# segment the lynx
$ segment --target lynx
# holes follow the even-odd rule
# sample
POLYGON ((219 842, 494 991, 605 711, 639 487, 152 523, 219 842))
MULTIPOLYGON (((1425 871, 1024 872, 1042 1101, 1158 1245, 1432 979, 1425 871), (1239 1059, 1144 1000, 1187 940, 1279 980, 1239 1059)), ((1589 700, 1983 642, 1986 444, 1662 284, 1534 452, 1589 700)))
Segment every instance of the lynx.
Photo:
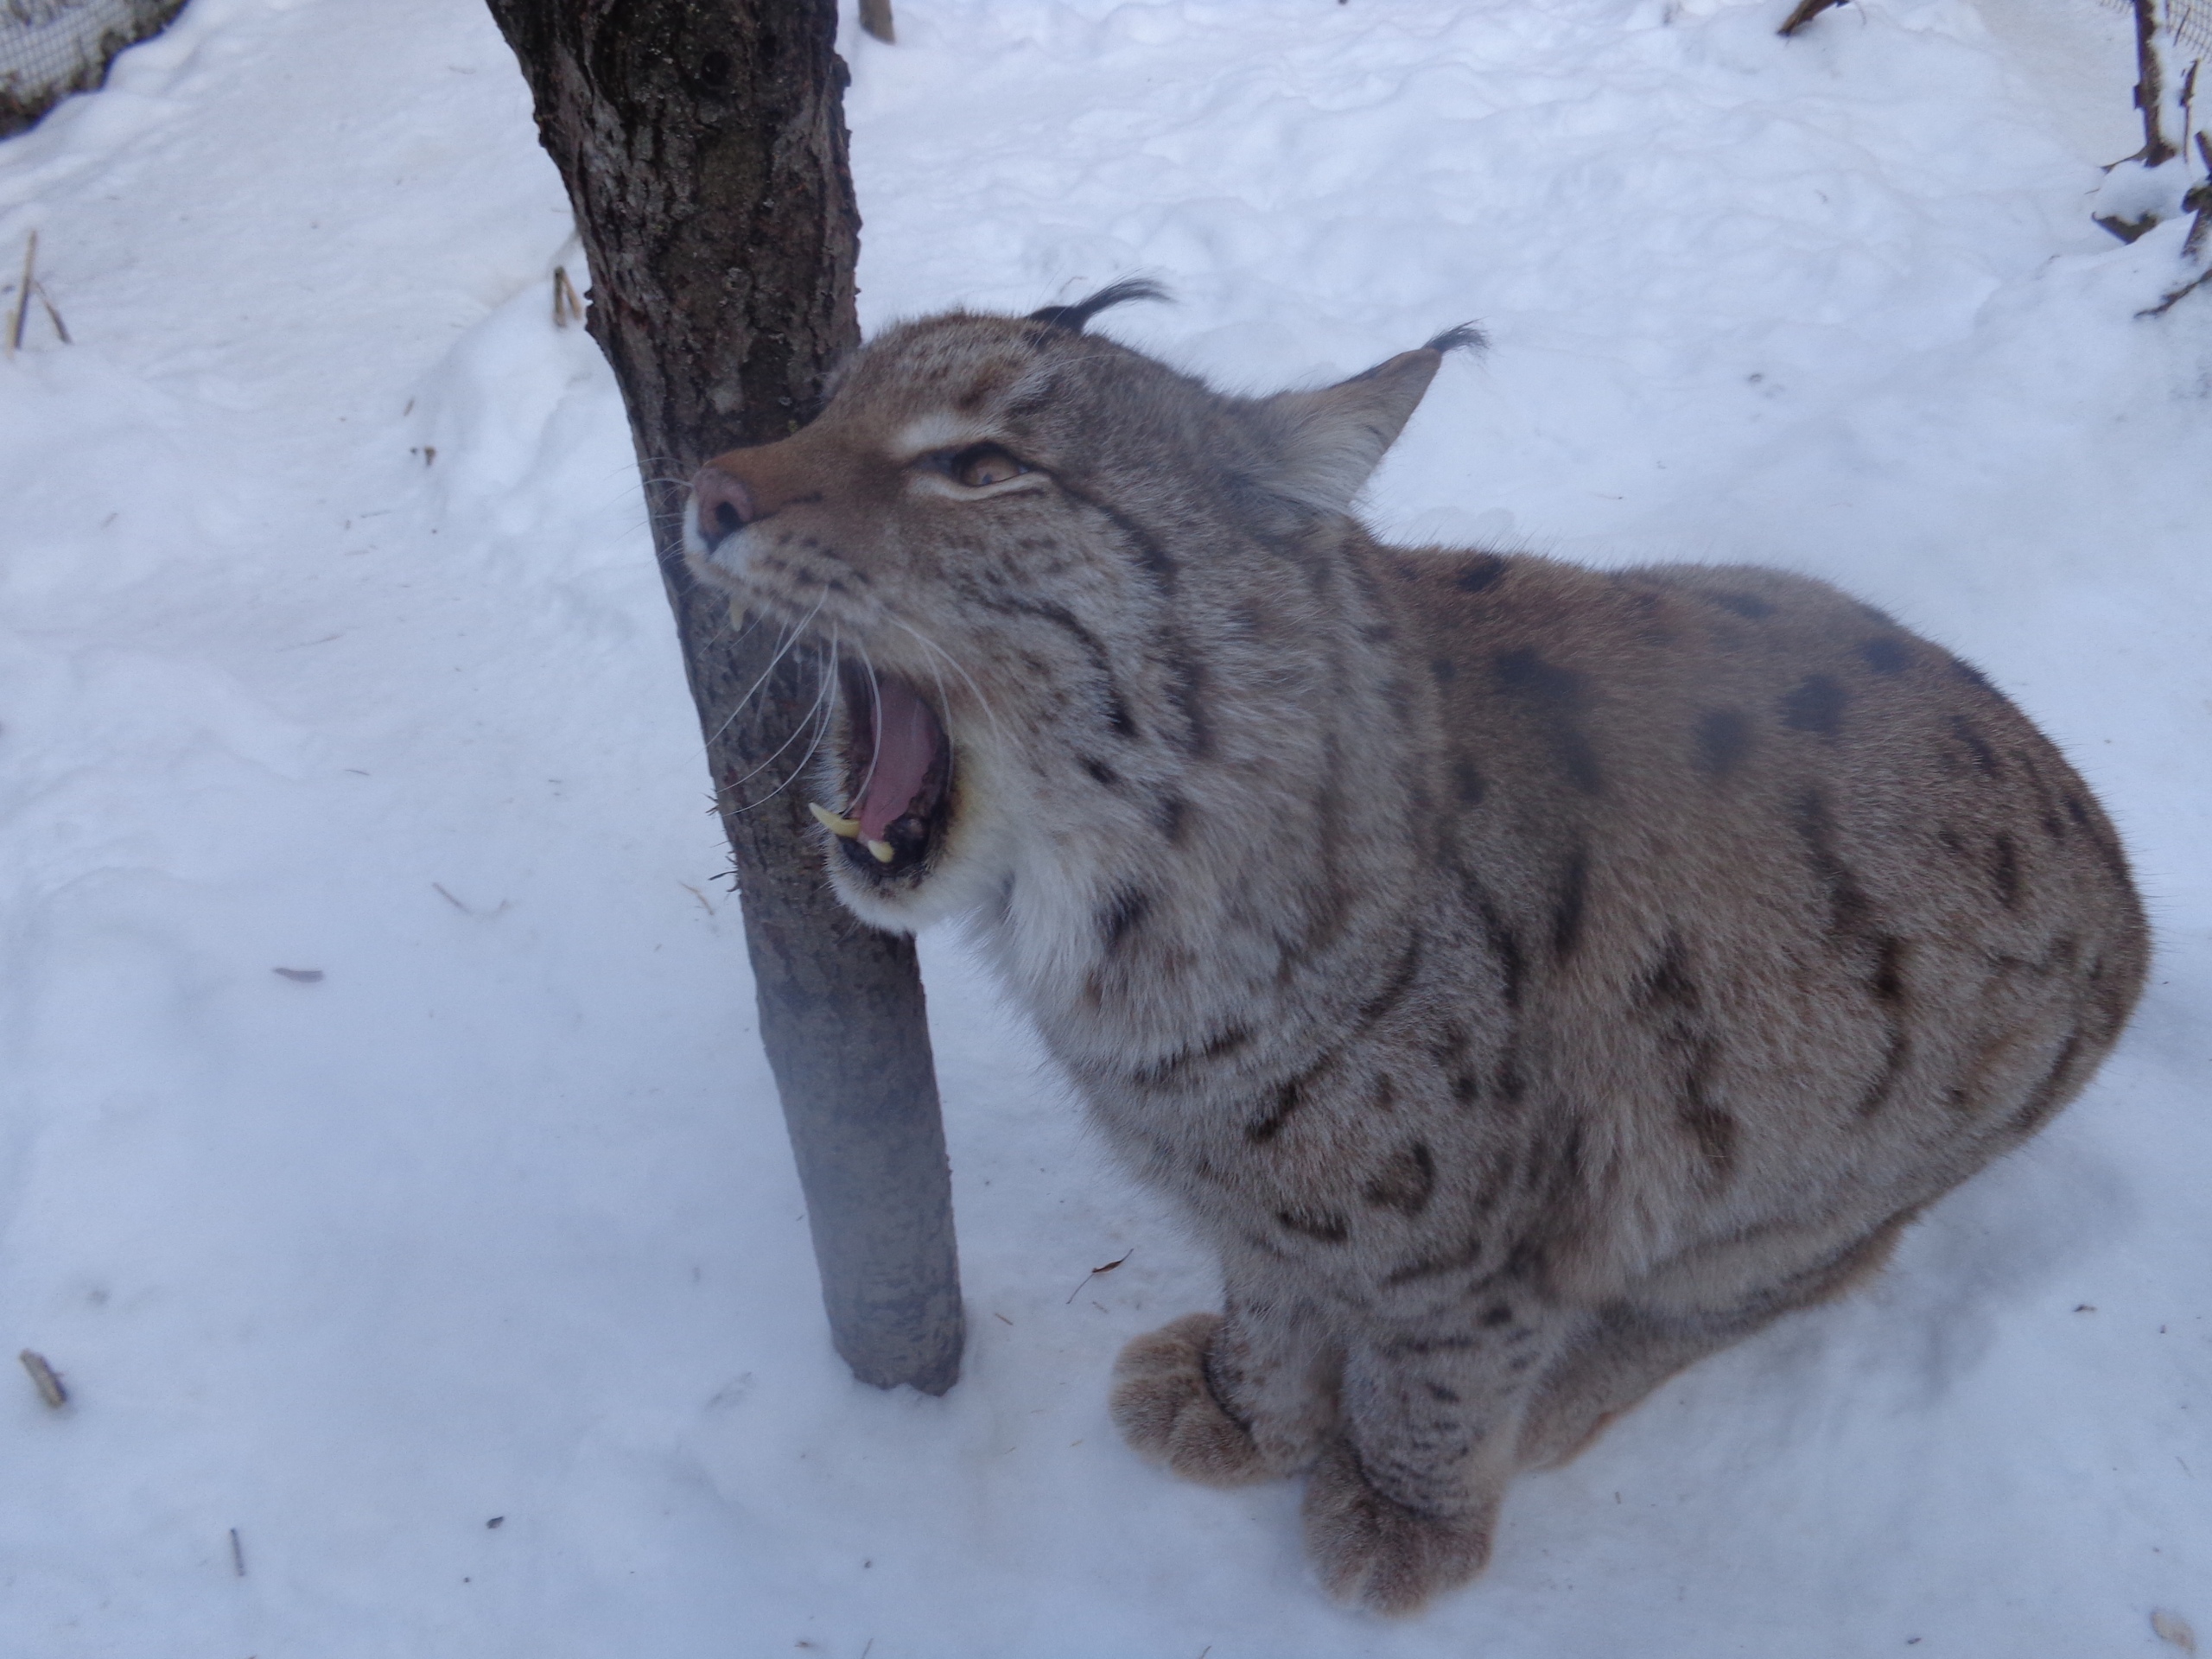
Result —
POLYGON ((1601 572, 1535 556, 1380 544, 1349 508, 1466 327, 1325 389, 1232 397, 1085 328, 1099 310, 1158 290, 1127 282, 1025 317, 950 313, 892 328, 855 355, 818 418, 784 441, 719 455, 696 475, 687 534, 696 573, 814 640, 836 678, 817 807, 830 879, 854 913, 887 930, 963 917, 1115 1145, 1220 1254, 1224 1303, 1128 1344, 1115 1371, 1109 1411, 1131 1446, 1184 1477, 1219 1485, 1302 1475, 1308 1552, 1337 1598, 1400 1614, 1481 1570, 1511 1477, 1564 1460, 1682 1367, 1873 1274, 1919 1211, 2039 1128, 2083 1087, 2126 1020, 2146 967, 2145 923, 2113 828, 2057 750, 1974 668, 1821 582, 1766 569, 1674 565, 1601 572))

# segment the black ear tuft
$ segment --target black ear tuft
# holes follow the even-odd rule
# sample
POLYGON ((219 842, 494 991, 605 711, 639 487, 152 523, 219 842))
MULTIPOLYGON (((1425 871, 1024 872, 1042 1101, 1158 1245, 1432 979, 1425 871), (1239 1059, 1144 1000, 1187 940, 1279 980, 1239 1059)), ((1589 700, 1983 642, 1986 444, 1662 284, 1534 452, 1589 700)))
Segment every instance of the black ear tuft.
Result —
POLYGON ((1478 353, 1487 350, 1489 339, 1478 325, 1469 322, 1459 325, 1442 333, 1426 342, 1425 348, 1442 353, 1461 349, 1466 349, 1478 353))
POLYGON ((1080 334, 1091 317, 1109 307, 1136 301, 1168 301, 1172 296, 1164 286, 1148 278, 1125 278, 1105 287, 1084 299, 1070 305, 1046 307, 1030 314, 1028 319, 1080 334))

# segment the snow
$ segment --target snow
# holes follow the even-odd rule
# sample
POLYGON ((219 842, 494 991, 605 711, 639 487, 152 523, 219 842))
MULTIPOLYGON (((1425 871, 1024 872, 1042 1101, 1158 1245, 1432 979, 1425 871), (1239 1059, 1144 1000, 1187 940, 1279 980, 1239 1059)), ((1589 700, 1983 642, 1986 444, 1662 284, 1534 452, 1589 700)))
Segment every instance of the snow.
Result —
POLYGON ((39 230, 41 275, 77 343, 60 345, 36 311, 0 389, 0 1349, 46 1354, 73 1395, 61 1411, 0 1382, 0 1651, 43 1656, 1805 1656, 2175 1653, 2174 1620, 2212 1622, 2212 1319, 2208 1317, 2212 840, 2212 291, 2137 319, 2185 276, 2176 224, 2123 248, 2088 222, 2100 165, 2133 148, 2126 21, 2076 0, 1861 0, 1779 41, 1780 0, 1514 0, 1511 4, 905 0, 895 49, 846 33, 868 325, 955 303, 1026 309, 1141 271, 1182 302, 1116 312, 1107 331, 1242 389, 1346 373, 1473 317, 1495 349, 1447 367, 1371 493, 1386 528, 1617 563, 1675 556, 1765 561, 1835 580, 1976 660, 2069 749, 2129 838, 2162 939, 2143 1012, 2098 1083, 2043 1138, 1931 1213, 1872 1294, 1795 1319, 1677 1379, 1572 1467, 1517 1485, 1486 1578, 1402 1624, 1331 1607, 1301 1561, 1292 1488, 1204 1491, 1137 1464, 1104 1420, 1104 1372, 1122 1340, 1212 1300, 1206 1266, 1155 1201, 1108 1166, 1020 1023, 950 938, 925 940, 973 1334, 963 1383, 942 1402, 853 1383, 827 1346, 796 1182, 754 1031, 741 939, 613 388, 588 339, 551 321, 551 269, 585 275, 512 59, 472 0, 194 0, 177 26, 0 153, 0 268, 39 230))

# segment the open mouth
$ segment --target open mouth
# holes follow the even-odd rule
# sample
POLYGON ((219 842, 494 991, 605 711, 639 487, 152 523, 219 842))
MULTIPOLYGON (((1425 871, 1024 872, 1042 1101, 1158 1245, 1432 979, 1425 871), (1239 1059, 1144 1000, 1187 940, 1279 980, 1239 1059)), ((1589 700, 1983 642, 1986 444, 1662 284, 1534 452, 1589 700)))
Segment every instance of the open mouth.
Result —
POLYGON ((841 779, 844 801, 836 811, 817 802, 810 807, 817 819, 838 837, 841 855, 874 880, 909 876, 924 868, 942 842, 952 815, 952 749, 939 717, 912 685, 894 677, 846 667, 840 670, 840 696, 844 717, 841 779))

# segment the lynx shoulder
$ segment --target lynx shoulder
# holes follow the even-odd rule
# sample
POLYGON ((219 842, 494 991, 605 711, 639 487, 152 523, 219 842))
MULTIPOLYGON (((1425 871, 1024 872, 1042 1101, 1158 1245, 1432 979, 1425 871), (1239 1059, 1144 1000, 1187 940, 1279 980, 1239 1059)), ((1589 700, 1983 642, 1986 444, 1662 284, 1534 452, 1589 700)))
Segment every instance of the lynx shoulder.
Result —
POLYGON ((1872 1274, 1920 1209, 2036 1129, 2082 1089, 2126 1021, 2145 971, 2145 927, 2113 826, 2056 749, 1977 671, 1879 613, 1819 582, 1763 569, 1664 566, 1605 573, 1503 552, 1380 545, 1348 509, 1463 329, 1330 388, 1240 399, 1084 330, 1096 310, 1152 291, 1128 283, 1026 318, 955 314, 900 326, 860 353, 818 419, 785 441, 717 457, 696 478, 689 537, 696 572, 817 643, 836 704, 817 785, 830 877, 858 916, 893 930, 966 917, 1118 1148, 1179 1201, 1222 1257, 1224 1305, 1130 1344, 1113 1381, 1112 1414, 1137 1450, 1205 1482, 1303 1476, 1308 1548, 1334 1594, 1402 1612, 1481 1569, 1504 1487, 1519 1469, 1562 1460, 1682 1366, 1872 1274))

